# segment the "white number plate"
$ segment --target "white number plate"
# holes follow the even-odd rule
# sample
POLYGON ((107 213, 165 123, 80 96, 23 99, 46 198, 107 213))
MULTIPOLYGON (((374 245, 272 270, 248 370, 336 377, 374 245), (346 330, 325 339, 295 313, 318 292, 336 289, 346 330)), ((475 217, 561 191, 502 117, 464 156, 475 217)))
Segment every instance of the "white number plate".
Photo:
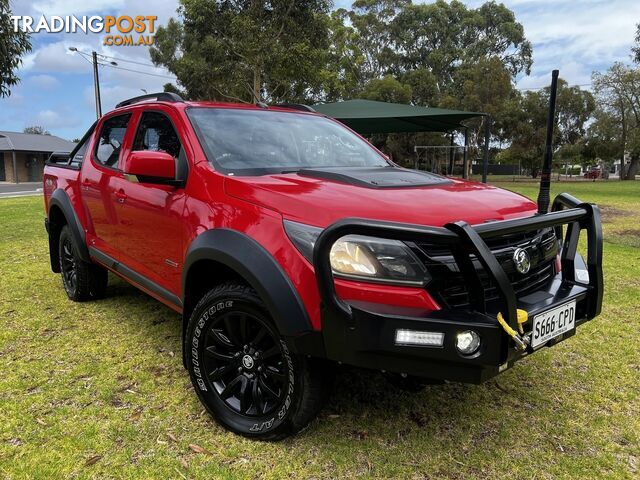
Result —
POLYGON ((575 328, 575 315, 576 303, 575 300, 534 316, 533 321, 533 325, 531 345, 533 348, 542 345, 551 339, 575 328))

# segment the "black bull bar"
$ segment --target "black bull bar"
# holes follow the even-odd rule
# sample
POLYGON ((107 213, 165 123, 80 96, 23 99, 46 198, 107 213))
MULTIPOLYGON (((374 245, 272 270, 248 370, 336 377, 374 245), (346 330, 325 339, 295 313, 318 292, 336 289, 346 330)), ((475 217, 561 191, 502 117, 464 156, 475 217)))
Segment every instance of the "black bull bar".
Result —
POLYGON ((603 246, 601 221, 599 208, 595 205, 583 202, 564 192, 555 198, 550 213, 522 218, 491 222, 472 226, 462 221, 448 223, 443 228, 354 218, 347 218, 334 223, 325 229, 318 238, 314 247, 313 260, 319 292, 324 308, 330 310, 332 314, 352 319, 351 306, 337 296, 329 255, 331 247, 341 237, 352 234, 364 235, 410 242, 427 242, 450 247, 467 284, 471 302, 471 310, 486 314, 484 290, 471 256, 476 257, 499 292, 500 309, 506 322, 516 331, 517 327, 517 297, 509 278, 487 245, 484 240, 510 234, 521 233, 543 228, 554 227, 557 238, 562 242, 561 254, 562 282, 575 283, 575 260, 580 233, 584 229, 587 233, 587 256, 586 263, 589 276, 586 315, 589 320, 601 312, 603 293, 602 251, 603 246), (563 235, 563 225, 567 225, 567 232, 563 235))

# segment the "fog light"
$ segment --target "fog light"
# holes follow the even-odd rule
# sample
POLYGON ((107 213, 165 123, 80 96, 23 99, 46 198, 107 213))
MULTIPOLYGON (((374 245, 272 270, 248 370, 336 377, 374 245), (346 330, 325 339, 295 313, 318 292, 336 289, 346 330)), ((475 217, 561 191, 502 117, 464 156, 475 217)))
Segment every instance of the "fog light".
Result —
POLYGON ((475 353, 479 349, 481 341, 479 334, 472 330, 468 330, 457 334, 456 341, 456 347, 461 354, 467 355, 471 355, 475 353))
POLYGON ((395 343, 398 345, 434 346, 443 346, 444 333, 440 332, 432 332, 411 330, 401 329, 397 329, 395 337, 395 343))

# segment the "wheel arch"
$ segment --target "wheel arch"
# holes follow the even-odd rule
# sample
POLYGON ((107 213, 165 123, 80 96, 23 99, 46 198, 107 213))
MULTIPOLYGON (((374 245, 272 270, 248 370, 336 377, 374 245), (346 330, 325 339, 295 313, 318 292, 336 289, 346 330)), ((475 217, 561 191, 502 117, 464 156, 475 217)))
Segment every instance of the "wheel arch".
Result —
POLYGON ((73 236, 78 246, 79 254, 84 261, 90 262, 89 253, 86 244, 84 230, 67 193, 61 189, 56 189, 50 197, 47 217, 48 221, 48 226, 49 248, 51 268, 53 272, 59 273, 60 269, 59 264, 59 237, 61 229, 65 225, 69 225, 73 236))
POLYGON ((255 290, 265 304, 278 329, 283 336, 296 336, 313 330, 307 311, 293 285, 276 260, 255 240, 240 232, 229 229, 221 228, 204 232, 193 241, 187 253, 182 276, 183 308, 183 338, 191 312, 201 297, 202 289, 197 284, 198 279, 213 277, 214 282, 207 284, 211 286, 226 281, 237 281, 244 282, 255 290))

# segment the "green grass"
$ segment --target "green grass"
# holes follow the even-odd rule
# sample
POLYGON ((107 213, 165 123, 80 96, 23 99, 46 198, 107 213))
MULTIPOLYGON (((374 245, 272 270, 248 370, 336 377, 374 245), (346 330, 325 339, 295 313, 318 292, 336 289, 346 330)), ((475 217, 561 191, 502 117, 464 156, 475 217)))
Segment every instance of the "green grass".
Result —
MULTIPOLYGON (((292 439, 276 444, 252 442, 224 431, 204 414, 181 364, 179 316, 122 282, 111 278, 107 300, 81 304, 67 301, 59 277, 49 271, 41 198, 0 200, 0 478, 355 478, 541 478, 638 478, 640 466, 640 347, 637 339, 640 304, 640 182, 572 183, 554 186, 554 192, 565 190, 604 207, 606 293, 603 314, 567 341, 524 360, 498 378, 480 386, 453 384, 429 387, 418 395, 394 391, 379 374, 354 372, 340 373, 331 402, 309 429, 292 439), (192 451, 190 443, 206 449, 205 454, 192 451)), ((499 184, 535 197, 536 184, 499 184)))

